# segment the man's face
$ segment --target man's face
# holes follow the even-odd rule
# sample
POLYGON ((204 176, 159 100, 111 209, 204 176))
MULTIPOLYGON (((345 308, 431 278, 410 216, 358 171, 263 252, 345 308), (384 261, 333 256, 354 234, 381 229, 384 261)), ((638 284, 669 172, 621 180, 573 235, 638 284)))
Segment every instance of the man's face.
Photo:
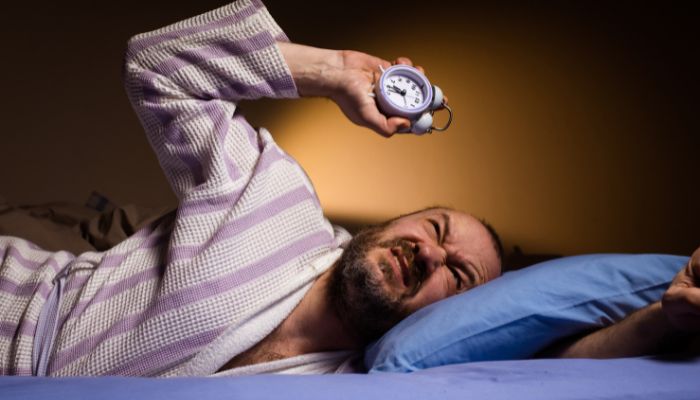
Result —
POLYGON ((425 210, 399 218, 379 227, 374 227, 358 233, 349 244, 333 273, 331 296, 346 324, 356 330, 361 337, 370 340, 380 335, 409 314, 427 305, 484 283, 500 275, 500 260, 490 233, 480 221, 470 215, 453 210, 439 208, 425 210))

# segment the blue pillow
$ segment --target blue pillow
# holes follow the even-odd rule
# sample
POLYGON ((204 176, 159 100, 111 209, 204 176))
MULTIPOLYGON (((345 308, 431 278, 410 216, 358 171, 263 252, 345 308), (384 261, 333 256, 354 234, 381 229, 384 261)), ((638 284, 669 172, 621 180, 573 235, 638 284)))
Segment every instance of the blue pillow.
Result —
POLYGON ((561 258, 509 273, 485 285, 426 307, 408 317, 367 348, 365 355, 365 365, 370 372, 377 371, 407 372, 442 365, 478 361, 528 358, 559 339, 591 328, 607 326, 622 319, 633 311, 659 300, 673 277, 688 262, 688 257, 665 255, 651 255, 596 254, 561 258))

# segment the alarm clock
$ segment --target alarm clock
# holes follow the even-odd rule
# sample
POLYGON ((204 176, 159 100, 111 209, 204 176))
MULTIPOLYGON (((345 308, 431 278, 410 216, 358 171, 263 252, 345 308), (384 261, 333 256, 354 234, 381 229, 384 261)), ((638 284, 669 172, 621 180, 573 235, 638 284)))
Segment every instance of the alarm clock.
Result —
POLYGON ((398 64, 385 69, 380 66, 381 74, 379 80, 375 85, 373 95, 381 112, 388 116, 398 116, 406 118, 412 122, 409 132, 419 135, 435 131, 445 131, 452 122, 452 111, 445 102, 442 90, 438 87, 431 84, 423 73, 411 66, 398 64), (444 127, 432 127, 434 111, 440 108, 445 108, 449 113, 449 119, 444 127))

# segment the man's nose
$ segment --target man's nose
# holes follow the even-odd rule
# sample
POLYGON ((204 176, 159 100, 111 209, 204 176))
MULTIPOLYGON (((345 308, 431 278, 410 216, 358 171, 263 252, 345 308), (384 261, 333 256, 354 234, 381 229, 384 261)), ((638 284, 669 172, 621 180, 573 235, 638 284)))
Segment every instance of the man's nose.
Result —
POLYGON ((446 255, 445 250, 438 246, 436 246, 426 243, 416 244, 413 250, 415 255, 415 261, 416 261, 425 266, 427 274, 431 274, 445 263, 446 255))

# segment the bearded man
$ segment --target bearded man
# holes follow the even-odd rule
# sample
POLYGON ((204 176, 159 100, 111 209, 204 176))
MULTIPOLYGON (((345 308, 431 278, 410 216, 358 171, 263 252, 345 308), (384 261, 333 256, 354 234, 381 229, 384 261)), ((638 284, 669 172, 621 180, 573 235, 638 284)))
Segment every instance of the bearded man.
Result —
MULTIPOLYGON (((327 50, 290 43, 259 0, 242 0, 210 12, 130 39, 124 71, 127 92, 179 203, 177 212, 157 220, 108 251, 78 254, 46 251, 23 239, 0 236, 0 374, 67 376, 76 375, 196 376, 279 372, 312 373, 355 371, 357 356, 365 346, 414 310, 495 279, 500 274, 502 247, 493 229, 473 216, 446 208, 430 208, 406 215, 361 232, 354 237, 325 219, 311 182, 296 161, 278 147, 267 129, 253 129, 238 111, 237 102, 264 97, 283 98, 322 96, 334 100, 350 120, 387 137, 408 127, 410 120, 382 115, 369 94, 381 67, 391 66, 391 62, 359 52, 327 50)), ((664 299, 620 323, 550 350, 556 356, 624 356, 647 348, 674 330, 698 329, 700 249, 673 283, 664 299)), ((412 64, 406 57, 393 63, 412 64)))
MULTIPOLYGON (((162 376, 294 372, 316 373, 351 370, 357 351, 414 310, 497 277, 500 272, 500 242, 492 230, 473 216, 445 208, 426 209, 361 232, 353 239, 344 229, 331 225, 324 216, 311 182, 296 161, 279 148, 268 131, 251 127, 236 108, 239 101, 267 97, 325 96, 333 100, 352 121, 387 137, 408 126, 408 119, 382 116, 369 94, 380 69, 393 63, 360 52, 325 50, 290 43, 260 1, 242 0, 216 10, 130 39, 124 68, 127 93, 180 205, 174 215, 163 217, 107 251, 78 254, 44 251, 24 239, 0 237, 3 261, 0 267, 1 290, 0 373, 28 375, 119 375, 162 376)), ((395 63, 411 64, 410 59, 400 58, 395 63)))

